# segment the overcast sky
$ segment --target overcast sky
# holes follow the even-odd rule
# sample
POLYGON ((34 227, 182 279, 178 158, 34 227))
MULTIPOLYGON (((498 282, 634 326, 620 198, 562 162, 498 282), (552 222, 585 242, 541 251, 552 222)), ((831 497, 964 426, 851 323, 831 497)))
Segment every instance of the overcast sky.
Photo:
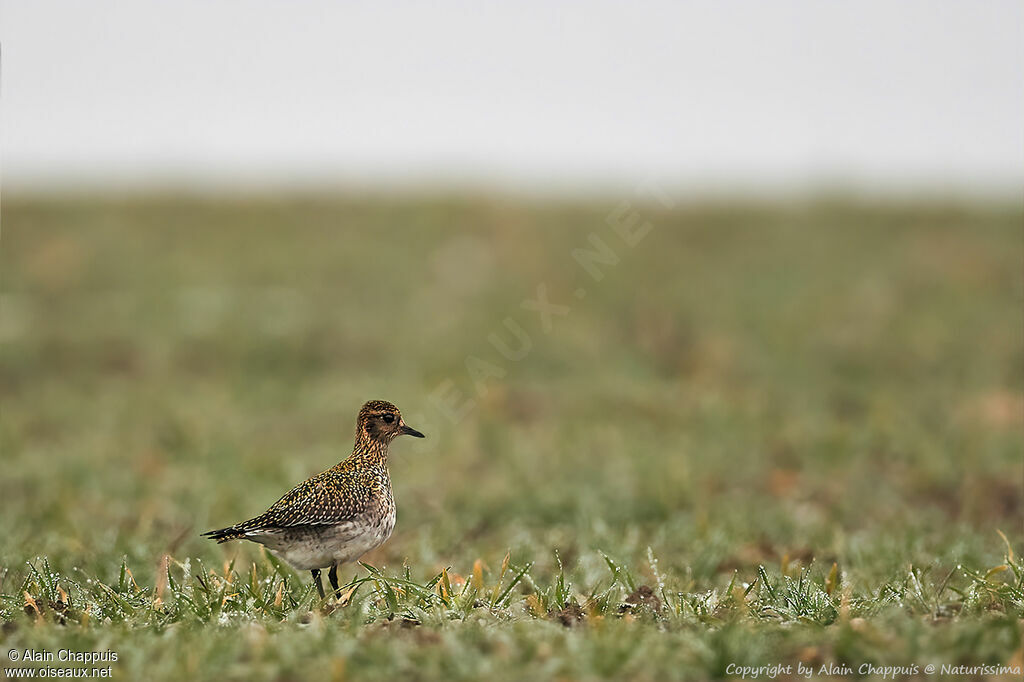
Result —
POLYGON ((7 190, 75 183, 110 185, 166 183, 204 186, 346 181, 373 184, 412 182, 581 187, 630 184, 651 175, 680 186, 801 187, 840 183, 869 187, 939 185, 975 189, 1024 183, 1024 2, 973 2, 541 2, 292 2, 200 0, 150 1, 1 0, 0 22, 3 56, 0 131, 4 183, 7 190))

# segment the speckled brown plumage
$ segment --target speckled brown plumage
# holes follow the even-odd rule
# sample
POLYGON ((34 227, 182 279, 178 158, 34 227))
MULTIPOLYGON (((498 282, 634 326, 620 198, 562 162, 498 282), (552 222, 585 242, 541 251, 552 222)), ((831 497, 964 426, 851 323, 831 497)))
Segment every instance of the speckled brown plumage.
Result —
POLYGON ((389 402, 376 400, 366 403, 358 413, 354 448, 351 456, 333 467, 310 478, 284 495, 265 512, 247 521, 202 534, 221 543, 237 539, 248 539, 262 544, 296 568, 311 571, 323 597, 318 569, 330 567, 331 586, 337 591, 337 565, 354 559, 385 541, 394 527, 395 508, 387 462, 389 444, 396 437, 404 434, 423 437, 421 433, 405 425, 397 408, 389 402))

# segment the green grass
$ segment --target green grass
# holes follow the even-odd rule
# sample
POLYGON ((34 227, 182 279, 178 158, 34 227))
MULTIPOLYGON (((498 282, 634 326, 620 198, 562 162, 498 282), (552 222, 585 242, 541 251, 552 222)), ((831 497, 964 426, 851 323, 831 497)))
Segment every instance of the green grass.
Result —
POLYGON ((119 679, 705 679, 725 676, 729 665, 847 665, 856 678, 861 665, 1024 664, 1024 474, 1021 442, 1024 372, 1021 211, 1017 207, 819 202, 784 204, 690 204, 669 210, 633 202, 653 228, 634 248, 624 244, 607 220, 616 205, 528 204, 496 199, 384 199, 283 197, 263 199, 6 200, 3 208, 0 412, 0 667, 11 648, 117 651, 112 674, 119 679), (342 571, 349 603, 321 610, 309 581, 250 544, 214 545, 197 534, 259 513, 292 485, 349 453, 356 409, 371 397, 393 400, 428 440, 400 439, 391 450, 399 522, 390 542, 342 571), (619 258, 596 282, 572 255, 593 233, 619 258), (507 317, 530 338, 525 358, 508 361, 489 340, 491 333, 516 346, 507 317), (546 321, 522 301, 537 298, 539 284, 562 310, 546 321), (472 400, 454 421, 442 406, 472 400))

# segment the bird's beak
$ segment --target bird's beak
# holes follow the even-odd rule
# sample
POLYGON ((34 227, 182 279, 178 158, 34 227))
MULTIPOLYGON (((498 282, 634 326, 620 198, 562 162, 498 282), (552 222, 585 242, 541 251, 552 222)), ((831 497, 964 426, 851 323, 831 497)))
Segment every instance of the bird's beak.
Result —
POLYGON ((424 434, 408 426, 402 422, 400 430, 400 434, 413 436, 419 438, 425 438, 424 434))

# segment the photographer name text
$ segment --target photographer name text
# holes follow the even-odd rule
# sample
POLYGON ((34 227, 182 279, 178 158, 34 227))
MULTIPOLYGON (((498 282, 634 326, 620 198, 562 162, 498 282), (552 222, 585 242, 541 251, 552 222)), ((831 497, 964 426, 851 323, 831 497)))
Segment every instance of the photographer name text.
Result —
POLYGON ((115 662, 119 659, 117 652, 108 650, 104 651, 76 651, 68 649, 60 649, 56 652, 48 650, 32 649, 19 650, 13 649, 8 652, 8 659, 12 661, 48 663, 49 662, 70 662, 90 664, 105 662, 115 662))
POLYGON ((841 676, 865 676, 872 675, 887 679, 894 679, 911 676, 939 674, 953 676, 961 675, 968 676, 1021 675, 1024 670, 1021 666, 992 664, 964 665, 943 664, 881 665, 870 663, 863 663, 855 668, 845 664, 827 663, 817 667, 798 662, 794 664, 777 664, 754 666, 746 666, 730 663, 725 670, 726 675, 747 679, 775 679, 781 676, 789 677, 800 676, 809 679, 816 675, 820 677, 841 676))

